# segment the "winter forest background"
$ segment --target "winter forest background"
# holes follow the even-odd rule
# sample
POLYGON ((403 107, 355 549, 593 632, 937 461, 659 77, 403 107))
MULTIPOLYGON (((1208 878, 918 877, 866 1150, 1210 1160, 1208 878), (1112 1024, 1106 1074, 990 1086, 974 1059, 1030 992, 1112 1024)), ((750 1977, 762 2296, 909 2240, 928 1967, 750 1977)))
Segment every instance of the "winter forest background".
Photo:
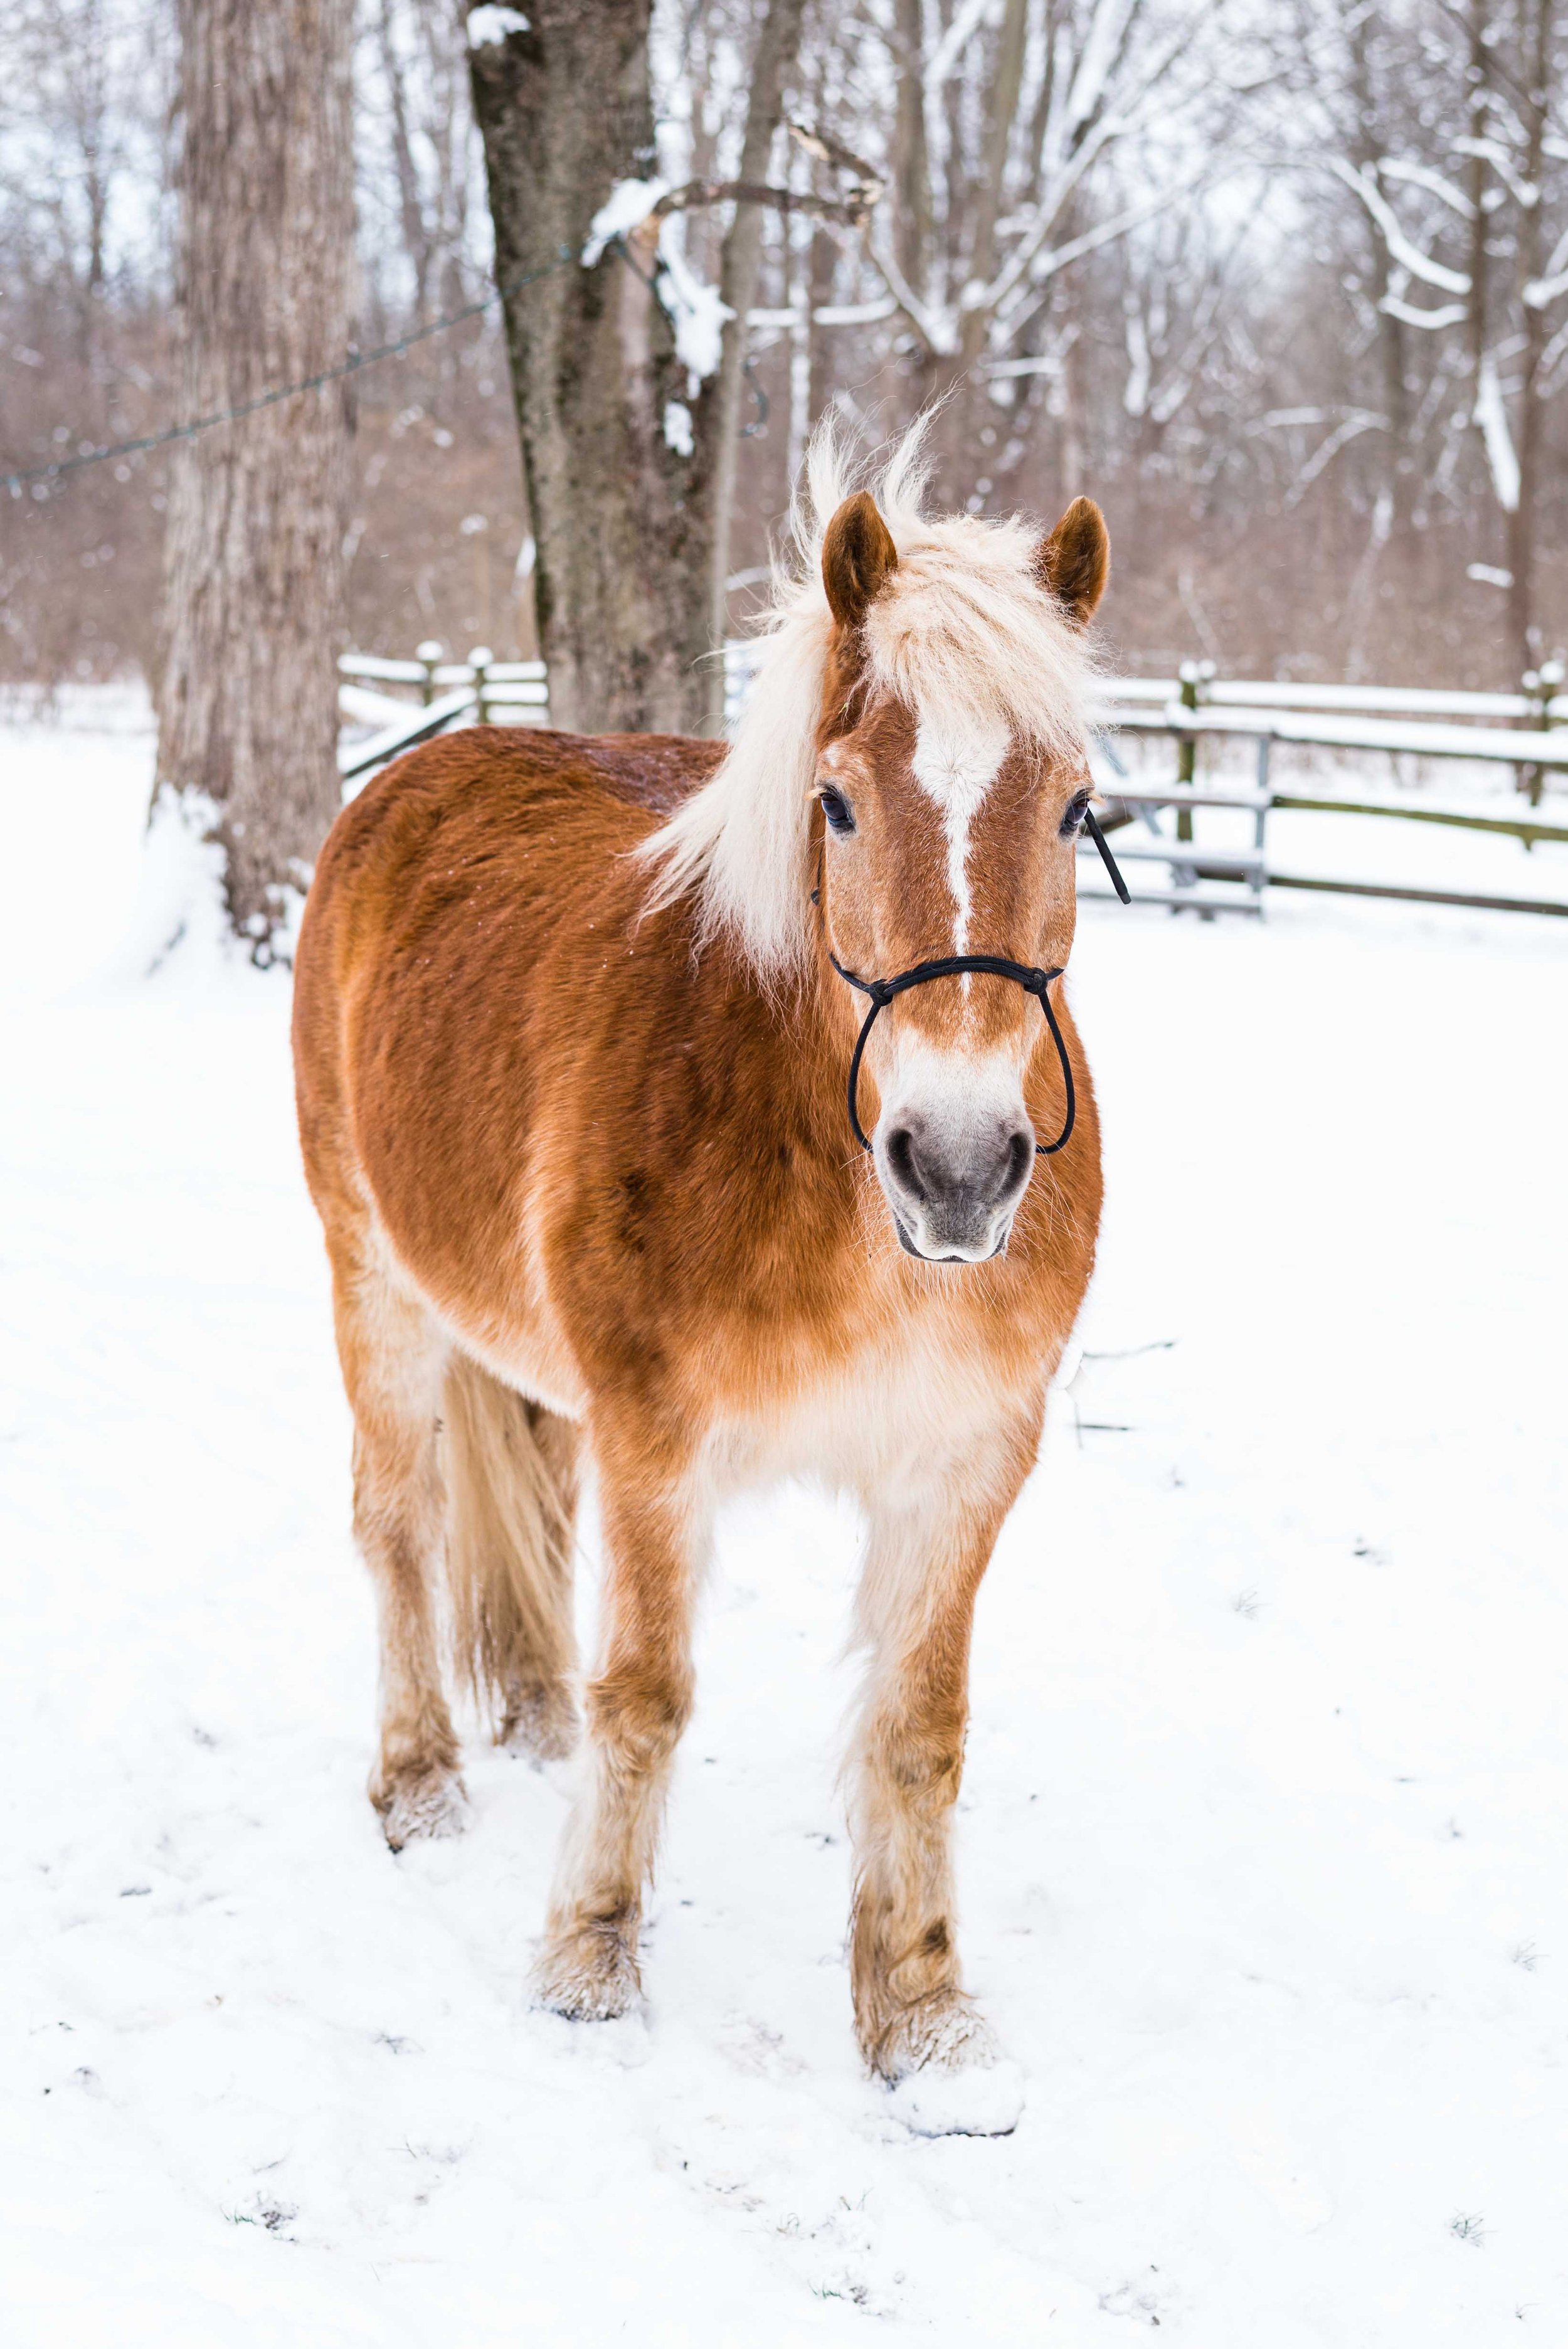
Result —
MULTIPOLYGON (((768 210, 749 336, 730 566, 730 623, 740 622, 810 427, 831 405, 880 436, 957 382, 937 439, 941 492, 978 511, 1052 513, 1082 489, 1106 507, 1118 558, 1110 636, 1120 665, 1163 671, 1191 654, 1252 674, 1504 686, 1568 634, 1562 536, 1568 375, 1568 144, 1561 112, 1568 47, 1553 0, 869 0, 812 4, 786 83, 784 115, 862 158, 884 186, 866 224, 768 210)), ((181 413, 171 326, 181 124, 174 0, 14 0, 0 28, 0 459, 18 470, 157 429, 181 413)), ((526 513, 502 330, 494 307, 353 378, 346 641, 397 653, 429 636, 527 655, 535 648, 526 513)), ((491 289, 491 234, 461 9, 447 0, 361 0, 354 56, 357 344, 367 348, 480 299, 491 289)), ((44 682, 153 671, 170 456, 163 449, 17 489, 0 503, 0 676, 44 682)), ((755 0, 666 0, 654 21, 657 175, 672 185, 738 173, 761 10, 755 0)), ((841 194, 843 173, 779 127, 767 177, 806 196, 841 194)), ((717 284, 727 211, 708 206, 665 227, 698 285, 717 284)))

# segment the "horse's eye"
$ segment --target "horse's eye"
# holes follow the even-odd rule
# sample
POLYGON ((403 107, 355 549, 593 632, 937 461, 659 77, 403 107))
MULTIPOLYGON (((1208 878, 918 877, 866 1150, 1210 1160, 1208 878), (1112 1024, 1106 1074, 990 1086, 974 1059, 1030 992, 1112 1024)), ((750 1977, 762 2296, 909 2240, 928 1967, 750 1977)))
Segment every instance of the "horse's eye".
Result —
POLYGON ((1072 837, 1081 829, 1093 793, 1087 789, 1077 793, 1069 802, 1064 813, 1059 829, 1059 836, 1066 840, 1072 837))
POLYGON ((835 790, 824 790, 820 794, 820 801, 828 825, 834 833, 841 836, 852 833, 855 829, 853 813, 845 799, 835 790))

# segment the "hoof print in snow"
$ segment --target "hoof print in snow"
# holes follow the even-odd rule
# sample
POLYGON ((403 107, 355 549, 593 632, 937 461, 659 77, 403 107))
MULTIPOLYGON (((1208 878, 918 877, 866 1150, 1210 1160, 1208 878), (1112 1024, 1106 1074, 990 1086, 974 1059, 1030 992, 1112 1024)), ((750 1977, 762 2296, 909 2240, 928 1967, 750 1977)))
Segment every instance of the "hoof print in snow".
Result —
POLYGON ((377 1802, 386 1840, 392 1852, 399 1852, 409 1842, 449 1838, 462 1834, 468 1826, 468 1803, 461 1779, 454 1774, 427 1774, 418 1778, 394 1784, 390 1792, 377 1802))
POLYGON ((644 2005, 617 2017, 592 2018, 590 2027, 584 2027, 585 2018, 562 2014, 559 2010, 544 2006, 536 1997, 531 2023, 541 2045, 577 2068, 586 2064, 596 2072, 628 2073, 640 2069, 655 2052, 644 2005))
POLYGON ((912 2135, 927 2137, 959 2136, 995 2137, 1013 2135, 1023 2115, 1026 2085, 1021 2067, 1008 2059, 984 2065, 948 2069, 928 2066, 907 2075, 888 2089, 888 2109, 912 2135))

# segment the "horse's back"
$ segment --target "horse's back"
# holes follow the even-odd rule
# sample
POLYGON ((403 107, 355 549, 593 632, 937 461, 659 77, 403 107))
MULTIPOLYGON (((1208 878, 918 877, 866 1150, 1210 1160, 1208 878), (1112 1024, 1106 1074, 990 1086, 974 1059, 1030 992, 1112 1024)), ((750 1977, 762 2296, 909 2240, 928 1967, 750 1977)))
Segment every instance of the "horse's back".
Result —
POLYGON ((363 1194, 367 1159, 385 1153, 396 1132, 415 1144, 433 1078, 449 1092, 467 1059, 477 1095, 510 1083, 521 1112, 536 1054, 560 1014, 545 979, 563 936, 610 937, 633 926, 646 877, 628 853, 716 768, 724 746, 676 736, 587 735, 486 726, 439 738, 392 763, 338 816, 316 864, 295 961, 294 1055, 301 1134, 313 1190, 325 1213, 332 1194, 363 1194), (489 1019, 510 1021, 508 1036, 483 1033, 489 1019))
POLYGON ((690 791, 712 773, 724 746, 684 737, 580 734, 485 726, 438 738, 388 765, 339 815, 321 853, 311 893, 306 931, 330 922, 338 932, 346 910, 356 936, 384 916, 394 929, 407 909, 409 888, 423 888, 440 877, 430 859, 469 871, 480 856, 491 875, 507 869, 525 889, 531 868, 536 869, 541 826, 560 823, 571 827, 577 845, 591 851, 597 833, 606 858, 675 810, 690 791))

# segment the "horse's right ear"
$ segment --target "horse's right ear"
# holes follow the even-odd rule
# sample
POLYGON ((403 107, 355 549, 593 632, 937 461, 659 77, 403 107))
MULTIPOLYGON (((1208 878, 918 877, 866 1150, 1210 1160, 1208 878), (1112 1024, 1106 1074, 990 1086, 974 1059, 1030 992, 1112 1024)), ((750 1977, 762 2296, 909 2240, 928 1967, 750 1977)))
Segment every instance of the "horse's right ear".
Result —
POLYGON ((823 543, 822 571, 825 591, 833 617, 845 628, 857 628, 886 579, 896 569, 898 559, 893 539, 871 494, 861 491, 841 504, 830 522, 823 543))

